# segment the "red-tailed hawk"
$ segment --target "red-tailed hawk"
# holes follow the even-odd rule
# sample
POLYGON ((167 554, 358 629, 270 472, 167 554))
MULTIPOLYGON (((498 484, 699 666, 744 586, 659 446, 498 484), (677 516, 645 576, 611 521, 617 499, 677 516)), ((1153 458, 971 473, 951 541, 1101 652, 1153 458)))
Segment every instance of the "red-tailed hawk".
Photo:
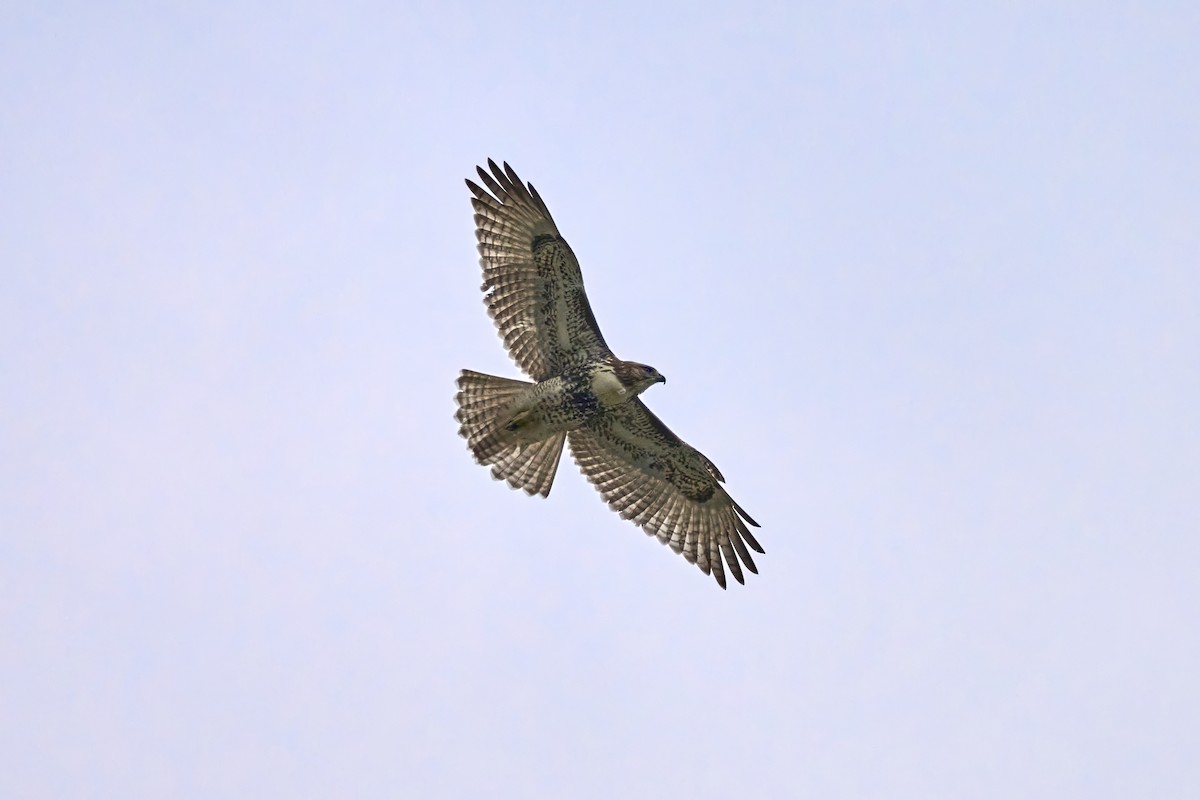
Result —
POLYGON ((722 488, 723 477, 710 460, 673 434, 637 397, 650 386, 666 380, 653 367, 618 359, 606 345, 587 300, 579 264, 534 187, 523 183, 507 163, 502 169, 489 159, 490 172, 476 168, 487 191, 470 180, 486 305, 512 358, 535 383, 492 376, 463 369, 457 382, 460 430, 478 463, 491 466, 493 476, 529 493, 548 496, 566 439, 578 466, 611 507, 726 586, 726 567, 739 583, 745 583, 741 566, 758 573, 747 547, 764 552, 746 525, 759 526, 722 488))

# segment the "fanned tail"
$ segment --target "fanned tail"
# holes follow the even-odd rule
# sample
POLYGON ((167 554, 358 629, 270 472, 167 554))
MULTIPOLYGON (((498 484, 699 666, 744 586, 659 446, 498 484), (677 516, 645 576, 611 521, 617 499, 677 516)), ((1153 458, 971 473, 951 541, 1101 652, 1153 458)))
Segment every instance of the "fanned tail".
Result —
POLYGON ((513 443, 506 438, 497 423, 498 417, 513 397, 533 385, 527 382, 463 370, 457 382, 459 389, 456 399, 459 406, 456 418, 461 424, 459 432, 465 439, 478 463, 492 466, 492 476, 528 493, 548 496, 553 482, 565 440, 565 433, 557 434, 539 442, 527 443, 513 443))
POLYGON ((523 445, 516 445, 500 452, 493 461, 491 472, 496 480, 505 480, 510 486, 524 490, 529 495, 539 494, 545 497, 549 494, 561 456, 566 436, 566 433, 558 433, 542 441, 523 445))

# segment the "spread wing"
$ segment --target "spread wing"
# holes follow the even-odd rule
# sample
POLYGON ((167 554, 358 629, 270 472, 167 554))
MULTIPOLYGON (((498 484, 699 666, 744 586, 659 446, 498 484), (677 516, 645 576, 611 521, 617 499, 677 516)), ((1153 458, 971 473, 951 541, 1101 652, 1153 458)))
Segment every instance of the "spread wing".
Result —
POLYGON ((595 485, 609 505, 624 518, 630 519, 715 579, 722 588, 726 586, 725 565, 739 583, 745 583, 739 560, 752 572, 758 573, 746 545, 758 552, 764 552, 746 525, 758 526, 722 488, 723 476, 706 457, 673 434, 638 398, 596 417, 590 424, 568 433, 573 457, 589 481, 595 485))
POLYGON ((526 186, 506 162, 502 169, 489 159, 490 174, 481 167, 476 170, 490 193, 469 180, 478 243, 486 305, 513 360, 532 378, 540 381, 562 373, 568 365, 606 359, 612 356, 600 332, 585 293, 579 263, 566 241, 561 237, 546 206, 531 184, 526 186))

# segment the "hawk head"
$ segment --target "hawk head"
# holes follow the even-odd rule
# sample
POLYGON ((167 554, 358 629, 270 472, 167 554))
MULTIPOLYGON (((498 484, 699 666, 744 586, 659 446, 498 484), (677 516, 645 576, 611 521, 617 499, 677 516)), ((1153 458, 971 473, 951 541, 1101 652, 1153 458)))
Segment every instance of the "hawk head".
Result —
POLYGON ((635 394, 639 394, 655 383, 665 383, 665 378, 653 367, 635 362, 619 361, 614 365, 614 373, 624 387, 635 394))

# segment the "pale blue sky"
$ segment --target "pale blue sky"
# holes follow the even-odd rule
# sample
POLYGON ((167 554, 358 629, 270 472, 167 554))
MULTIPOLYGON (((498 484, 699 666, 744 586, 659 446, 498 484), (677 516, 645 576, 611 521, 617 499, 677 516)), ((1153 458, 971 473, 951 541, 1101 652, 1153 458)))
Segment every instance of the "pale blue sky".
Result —
POLYGON ((450 797, 1197 798, 1200 786, 1200 12, 1194 4, 551 4, 451 3, 162 7, 154 4, 9 4, 0 11, 0 248, 0 797, 450 797), (472 462, 453 420, 453 381, 460 367, 516 376, 483 309, 465 178, 488 156, 507 160, 538 187, 582 262, 593 308, 616 354, 655 365, 670 379, 645 401, 725 472, 730 491, 762 525, 760 575, 726 591, 609 510, 567 459, 546 502, 508 490, 472 462))

